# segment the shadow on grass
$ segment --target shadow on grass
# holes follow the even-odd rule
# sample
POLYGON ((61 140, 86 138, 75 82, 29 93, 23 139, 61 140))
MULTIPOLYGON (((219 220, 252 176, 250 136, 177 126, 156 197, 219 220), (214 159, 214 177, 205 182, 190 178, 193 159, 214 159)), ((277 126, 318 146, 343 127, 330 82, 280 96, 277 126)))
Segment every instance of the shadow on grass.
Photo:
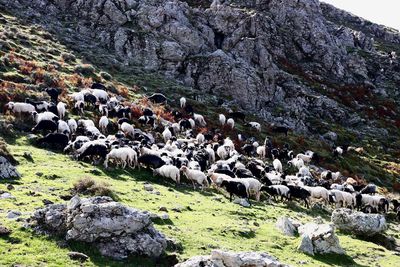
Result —
POLYGON ((321 255, 317 255, 313 257, 314 259, 328 265, 334 266, 332 265, 339 266, 346 266, 363 267, 367 267, 367 265, 362 265, 355 262, 351 257, 347 255, 333 254, 325 254, 321 255))

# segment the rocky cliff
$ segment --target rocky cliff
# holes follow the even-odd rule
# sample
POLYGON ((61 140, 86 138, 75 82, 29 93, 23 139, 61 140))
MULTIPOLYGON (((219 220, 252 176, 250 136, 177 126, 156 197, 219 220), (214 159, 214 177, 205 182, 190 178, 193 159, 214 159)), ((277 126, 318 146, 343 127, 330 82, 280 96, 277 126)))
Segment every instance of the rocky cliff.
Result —
POLYGON ((394 30, 371 23, 316 0, 228 0, 224 1, 132 0, 18 0, 14 1, 0 0, 4 7, 32 20, 43 22, 49 27, 67 27, 70 32, 74 32, 111 51, 119 61, 126 65, 133 65, 150 72, 158 72, 187 86, 211 95, 263 117, 266 121, 288 126, 300 132, 317 131, 315 122, 337 123, 350 128, 356 127, 360 133, 387 135, 389 129, 399 123, 396 99, 398 95, 396 88, 400 85, 399 60, 389 52, 399 50, 400 34, 394 30))

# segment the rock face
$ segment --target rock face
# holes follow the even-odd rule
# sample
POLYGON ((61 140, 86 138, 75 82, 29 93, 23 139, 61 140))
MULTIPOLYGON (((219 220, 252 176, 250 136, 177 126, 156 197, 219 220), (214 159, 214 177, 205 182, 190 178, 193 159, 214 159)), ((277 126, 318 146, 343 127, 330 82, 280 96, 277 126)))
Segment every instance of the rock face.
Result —
MULTIPOLYGON (((400 34, 370 23, 366 34, 356 27, 350 28, 340 24, 340 18, 344 17, 350 21, 355 21, 349 14, 321 3, 317 0, 287 0, 284 5, 278 0, 241 1, 235 0, 217 1, 211 5, 212 1, 158 0, 89 0, 85 1, 67 0, 0 0, 7 9, 18 10, 31 19, 39 20, 48 27, 53 27, 54 32, 60 32, 59 20, 65 20, 76 26, 73 30, 110 50, 123 65, 134 65, 146 70, 157 71, 186 85, 213 96, 215 100, 229 98, 242 109, 261 115, 266 121, 288 126, 299 132, 305 132, 314 128, 310 119, 339 122, 345 126, 353 126, 363 121, 357 114, 365 116, 364 109, 376 105, 373 100, 353 97, 353 87, 367 92, 376 92, 389 97, 397 95, 396 85, 400 80, 398 60, 390 60, 385 54, 375 51, 376 42, 372 38, 380 35, 383 42, 398 42, 400 34)), ((361 123, 360 130, 371 131, 370 127, 361 123)), ((394 120, 393 114, 387 116, 394 120)))
POLYGON ((301 243, 298 249, 310 255, 319 254, 326 254, 330 253, 341 254, 345 254, 339 243, 339 239, 337 237, 334 232, 334 228, 332 225, 324 224, 306 223, 308 224, 303 225, 298 228, 299 233, 302 238, 301 243))
POLYGON ((37 210, 32 218, 36 224, 34 224, 35 229, 49 233, 54 233, 65 236, 67 240, 73 240, 91 243, 99 248, 101 254, 110 257, 117 259, 123 259, 132 254, 153 257, 158 257, 163 254, 167 246, 167 242, 164 236, 155 230, 151 222, 149 213, 144 212, 124 206, 108 197, 97 197, 86 199, 81 199, 76 196, 69 201, 68 205, 60 204, 49 205, 42 209, 37 210))
POLYGON ((274 258, 266 253, 248 252, 237 253, 221 251, 222 250, 215 250, 211 252, 211 256, 197 256, 190 259, 182 263, 175 265, 175 267, 246 267, 250 266, 255 267, 274 267, 287 266, 280 263, 274 258))
POLYGON ((276 225, 276 226, 284 235, 291 236, 295 236, 297 232, 297 228, 295 227, 290 219, 286 217, 281 217, 277 220, 276 225))
POLYGON ((387 228, 385 217, 379 214, 367 214, 360 212, 354 212, 349 209, 337 209, 332 213, 331 220, 335 225, 338 229, 359 235, 364 236, 372 236, 378 234, 383 233, 387 228))
POLYGON ((21 177, 17 170, 7 159, 1 156, 0 157, 0 179, 13 179, 21 177))

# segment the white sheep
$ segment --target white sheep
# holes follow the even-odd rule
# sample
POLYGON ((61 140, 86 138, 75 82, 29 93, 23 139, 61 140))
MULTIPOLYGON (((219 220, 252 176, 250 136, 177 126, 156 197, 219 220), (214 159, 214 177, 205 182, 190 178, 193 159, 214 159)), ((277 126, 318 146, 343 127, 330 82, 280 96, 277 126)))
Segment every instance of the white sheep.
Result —
POLYGON ((202 171, 196 170, 192 170, 185 166, 182 166, 180 170, 184 173, 187 178, 192 182, 194 188, 195 190, 195 183, 193 182, 197 182, 197 183, 202 186, 202 190, 204 189, 204 185, 205 183, 208 188, 209 186, 209 184, 206 176, 202 171))
POLYGON ((180 104, 181 108, 184 108, 186 105, 186 98, 185 97, 181 97, 180 100, 180 104))
POLYGON ((36 123, 38 123, 44 120, 47 120, 54 121, 58 120, 58 116, 51 112, 46 111, 41 113, 33 112, 33 114, 32 114, 36 123))
POLYGON ((91 127, 95 127, 95 125, 93 121, 89 119, 83 120, 85 119, 81 119, 79 120, 78 121, 78 126, 81 126, 86 129, 86 128, 91 127))
POLYGON ((137 155, 136 151, 129 147, 124 147, 120 148, 116 148, 111 150, 107 155, 104 164, 105 168, 108 168, 109 161, 112 159, 115 160, 117 165, 121 164, 123 169, 125 169, 127 165, 130 167, 134 167, 134 169, 137 165, 137 155))
POLYGON ((109 123, 109 119, 105 116, 102 116, 99 121, 99 127, 102 133, 105 133, 103 134, 107 133, 107 128, 109 123))
POLYGON ((123 122, 120 126, 121 131, 124 132, 125 135, 130 137, 133 138, 134 138, 134 126, 126 122, 123 122))
POLYGON ((172 179, 174 181, 178 184, 180 183, 180 171, 176 166, 170 165, 164 165, 157 169, 154 169, 153 171, 153 175, 159 175, 163 177, 172 179))
POLYGON ((230 148, 231 147, 223 145, 225 146, 222 146, 218 147, 217 152, 216 152, 219 158, 223 160, 227 159, 229 156, 230 148))
POLYGON ((325 203, 327 206, 329 203, 329 191, 325 188, 320 186, 314 187, 307 186, 303 186, 303 188, 310 192, 311 196, 311 198, 320 199, 322 199, 325 203))
POLYGON ((257 156, 258 154, 261 159, 265 159, 266 155, 266 148, 263 144, 263 146, 258 146, 256 150, 257 156))
POLYGON ((274 171, 270 172, 269 172, 265 174, 266 178, 274 185, 280 184, 282 181, 282 179, 281 174, 274 171))
POLYGON ((296 158, 301 159, 302 159, 304 163, 310 163, 312 158, 312 155, 307 155, 300 153, 298 154, 297 154, 296 158))
POLYGON ((20 102, 9 102, 6 104, 6 108, 11 111, 11 113, 15 114, 18 116, 19 116, 23 113, 31 113, 35 112, 35 108, 32 104, 20 102))
POLYGON ((70 129, 71 134, 75 134, 78 126, 76 120, 74 119, 69 119, 67 122, 70 129))
POLYGON ((308 167, 304 166, 300 168, 298 172, 299 175, 304 177, 309 176, 307 177, 312 177, 312 175, 308 167))
POLYGON ((226 122, 226 118, 224 114, 219 114, 219 122, 221 126, 225 125, 226 122))
POLYGON ((74 106, 74 107, 77 111, 79 115, 83 115, 84 113, 84 108, 85 104, 84 101, 78 100, 80 101, 77 101, 74 106))
POLYGON ((71 131, 69 126, 68 123, 62 120, 59 120, 58 123, 58 128, 57 132, 60 133, 64 134, 68 136, 70 135, 71 131))
POLYGON ((187 166, 189 169, 196 170, 201 170, 201 168, 199 162, 195 161, 194 162, 193 160, 189 162, 187 166))
POLYGON ((341 191, 336 189, 332 189, 331 191, 330 189, 330 194, 334 196, 334 200, 336 204, 336 208, 341 207, 346 207, 350 206, 350 207, 354 208, 355 204, 355 197, 351 194, 350 193, 341 191))
POLYGON ((234 119, 230 118, 229 118, 226 123, 229 127, 229 128, 234 129, 235 123, 234 119))
POLYGON ((201 133, 199 133, 196 137, 197 143, 200 144, 204 143, 205 139, 205 136, 201 133))
POLYGON ((288 161, 288 164, 291 164, 298 169, 300 169, 300 168, 305 166, 304 163, 304 161, 300 158, 293 158, 292 160, 288 161))
POLYGON ((235 181, 238 181, 242 183, 246 186, 248 193, 249 197, 251 196, 255 196, 255 198, 258 202, 260 199, 262 184, 257 179, 253 178, 235 178, 235 181))
POLYGON ((84 93, 82 92, 76 92, 74 93, 73 93, 69 95, 75 102, 79 102, 80 101, 84 102, 84 93))
POLYGON ((99 89, 94 89, 93 88, 92 93, 97 99, 97 100, 102 101, 107 101, 109 98, 108 93, 106 91, 99 89))
POLYGON ((273 166, 275 170, 279 173, 282 173, 283 171, 283 167, 281 161, 279 159, 275 159, 273 162, 273 166))
POLYGON ((248 125, 255 129, 259 132, 261 132, 261 124, 257 122, 249 122, 248 125))
POLYGON ((165 142, 166 142, 172 138, 172 134, 168 127, 166 127, 162 133, 162 134, 164 141, 165 142))
POLYGON ((192 129, 194 129, 196 125, 195 120, 194 120, 192 118, 188 119, 188 120, 190 124, 192 129))
POLYGON ((201 125, 199 126, 203 126, 203 127, 207 125, 206 120, 205 122, 204 116, 196 113, 194 113, 193 116, 194 121, 199 124, 201 125))
POLYGON ((60 102, 57 104, 57 109, 58 115, 61 120, 64 119, 66 111, 66 106, 68 105, 64 104, 66 103, 60 102))
POLYGON ((215 152, 212 147, 210 143, 208 146, 207 144, 206 151, 207 151, 209 164, 213 164, 215 161, 215 152))

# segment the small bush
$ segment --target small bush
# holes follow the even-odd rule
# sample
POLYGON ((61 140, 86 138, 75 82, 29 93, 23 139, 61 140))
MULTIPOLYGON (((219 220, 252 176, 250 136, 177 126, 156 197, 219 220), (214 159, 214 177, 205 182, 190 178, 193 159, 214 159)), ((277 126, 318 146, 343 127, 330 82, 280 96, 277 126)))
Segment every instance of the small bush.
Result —
POLYGON ((103 71, 99 73, 102 78, 108 81, 112 80, 112 75, 106 72, 103 71))
POLYGON ((80 64, 75 66, 74 71, 77 73, 79 73, 86 76, 93 75, 95 73, 95 69, 92 65, 88 64, 80 64))
POLYGON ((90 177, 80 178, 77 182, 74 183, 72 191, 76 194, 77 193, 93 196, 107 196, 112 198, 115 199, 115 195, 111 189, 109 184, 103 182, 99 182, 90 177))
POLYGON ((63 53, 62 52, 61 57, 63 61, 68 63, 72 63, 76 61, 76 57, 72 54, 68 53, 63 53))
POLYGON ((129 95, 129 90, 126 86, 118 85, 117 87, 117 91, 118 95, 123 96, 121 97, 127 98, 129 95))

